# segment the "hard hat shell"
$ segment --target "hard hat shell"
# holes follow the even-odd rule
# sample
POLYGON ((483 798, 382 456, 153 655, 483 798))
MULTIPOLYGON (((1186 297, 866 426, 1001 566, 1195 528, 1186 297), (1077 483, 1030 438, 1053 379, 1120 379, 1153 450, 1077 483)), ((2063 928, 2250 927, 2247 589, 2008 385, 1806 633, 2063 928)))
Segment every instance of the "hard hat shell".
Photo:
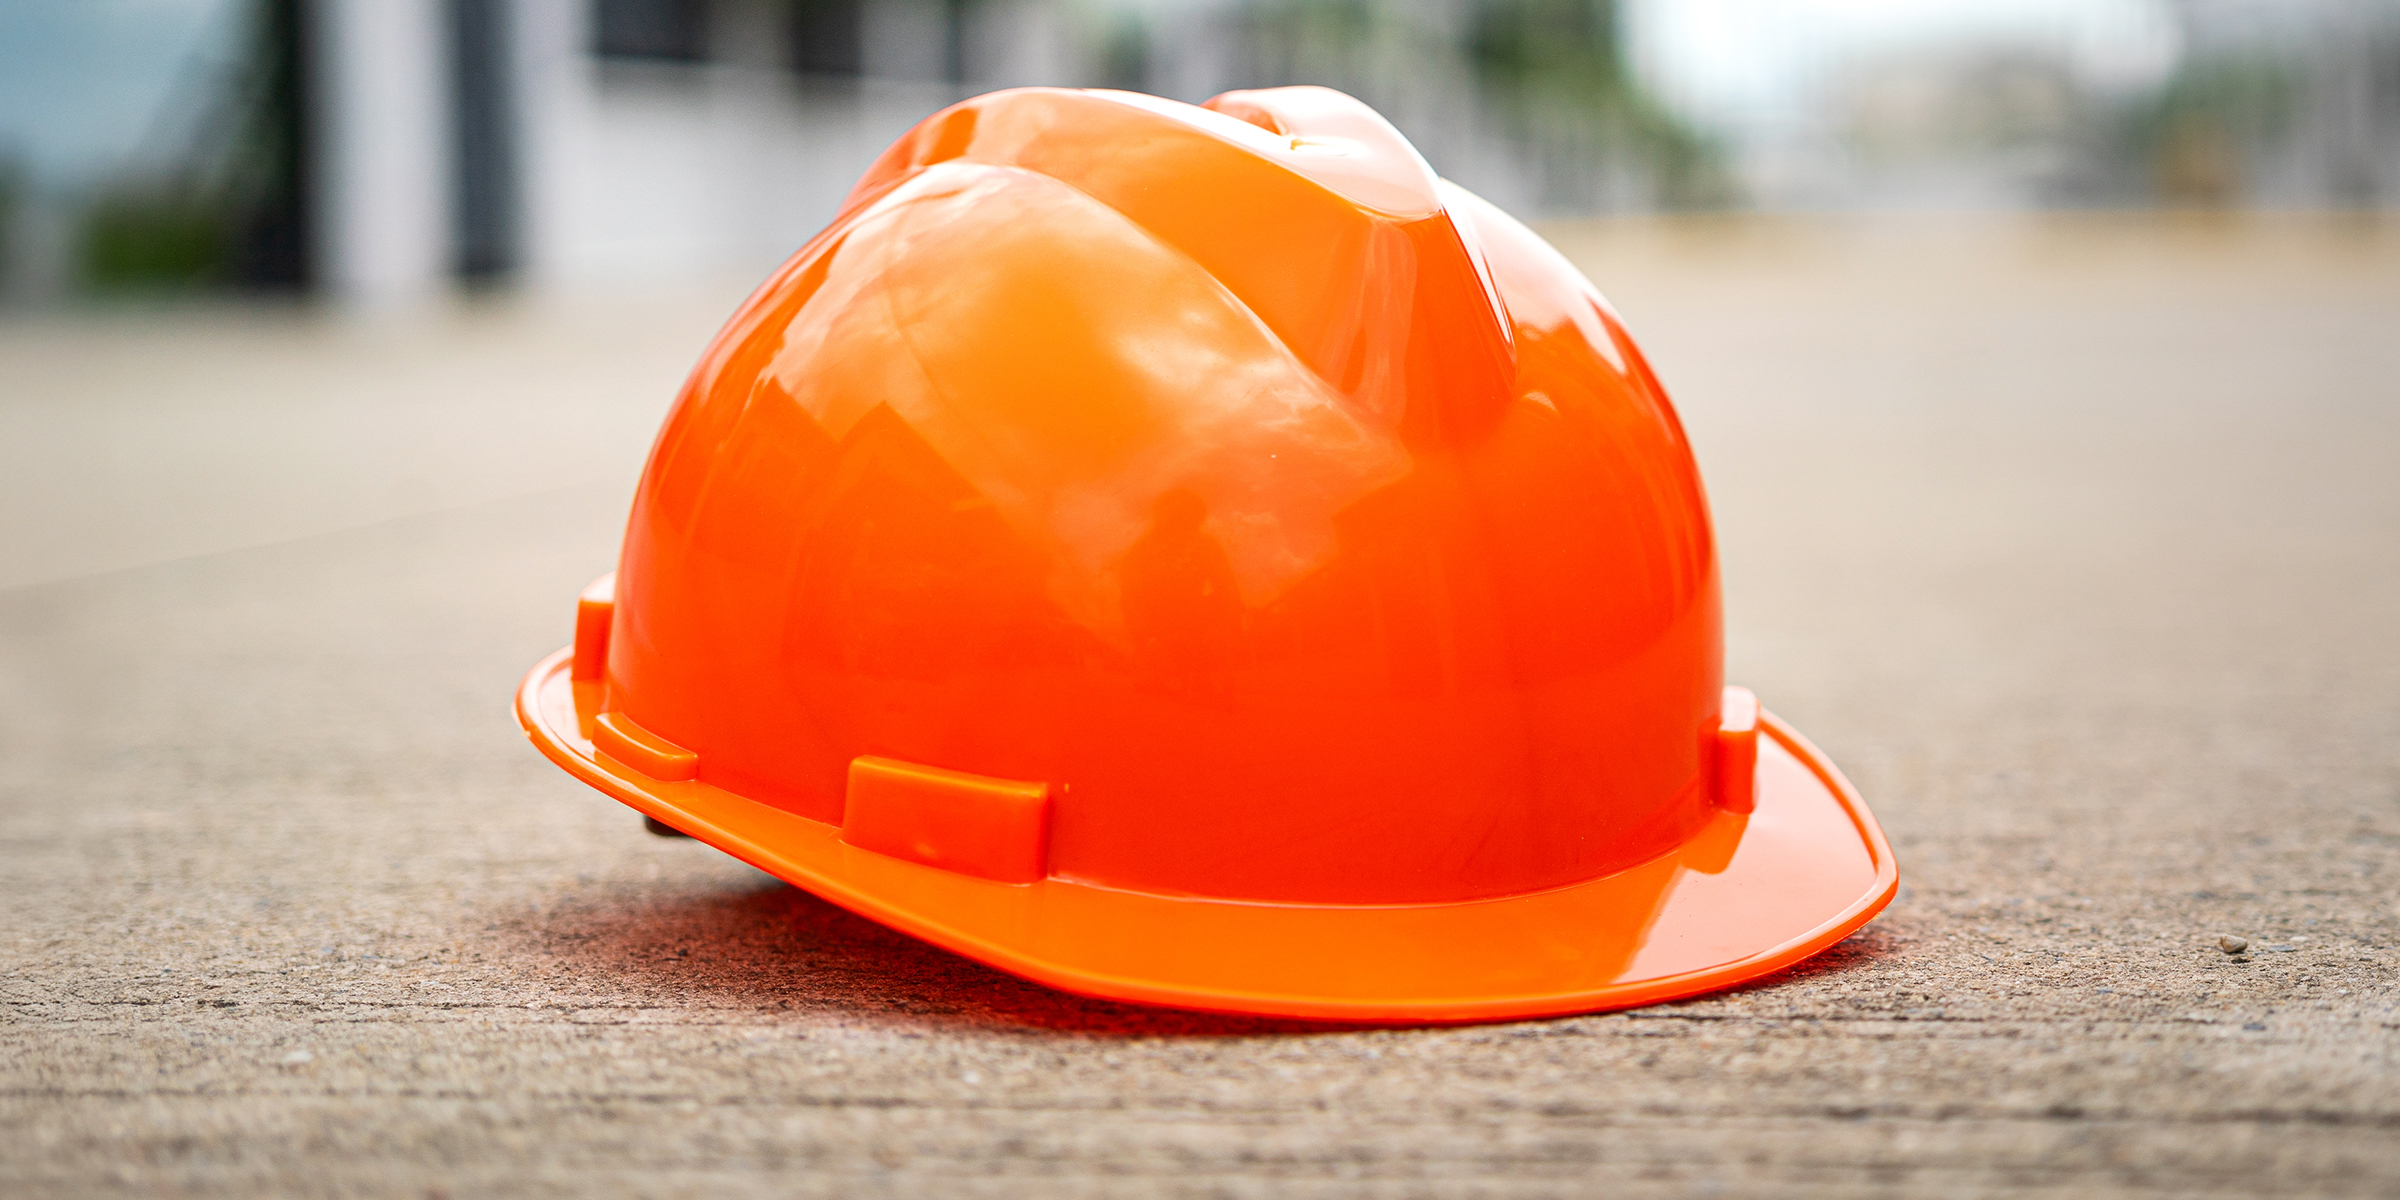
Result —
POLYGON ((1325 88, 1229 93, 1201 108, 1129 93, 1024 88, 971 99, 924 121, 865 174, 835 220, 753 295, 714 341, 667 419, 639 488, 617 574, 585 593, 575 645, 539 665, 519 692, 520 719, 550 758, 634 807, 828 899, 967 955, 1074 992, 1226 1011, 1392 1021, 1478 1019, 1622 1007, 1720 987, 1794 963, 1864 924, 1897 888, 1890 851, 1867 808, 1820 753, 1722 679, 1719 571, 1702 484, 1674 410, 1605 301, 1562 257, 1514 219, 1443 180, 1370 108, 1325 88))

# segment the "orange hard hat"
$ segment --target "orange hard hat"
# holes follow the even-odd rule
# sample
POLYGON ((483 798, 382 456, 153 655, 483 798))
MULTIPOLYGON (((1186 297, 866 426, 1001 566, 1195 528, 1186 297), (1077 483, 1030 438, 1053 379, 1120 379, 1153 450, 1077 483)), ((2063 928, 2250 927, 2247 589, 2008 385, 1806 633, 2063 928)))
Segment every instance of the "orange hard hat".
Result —
POLYGON ((1321 88, 1224 94, 1203 108, 1122 92, 1025 89, 970 99, 921 123, 866 172, 835 220, 745 303, 708 350, 664 424, 638 491, 618 571, 584 593, 574 645, 536 667, 518 694, 519 719, 552 760, 630 806, 833 902, 976 959, 1071 992, 1204 1009, 1390 1022, 1485 1019, 1625 1007, 1719 988, 1787 966, 1842 938, 1881 910, 1898 883, 1889 847, 1863 803, 1821 753, 1722 679, 1719 571, 1704 493, 1677 416, 1609 307, 1575 269, 1526 227, 1433 173, 1402 136, 1362 103, 1321 88))

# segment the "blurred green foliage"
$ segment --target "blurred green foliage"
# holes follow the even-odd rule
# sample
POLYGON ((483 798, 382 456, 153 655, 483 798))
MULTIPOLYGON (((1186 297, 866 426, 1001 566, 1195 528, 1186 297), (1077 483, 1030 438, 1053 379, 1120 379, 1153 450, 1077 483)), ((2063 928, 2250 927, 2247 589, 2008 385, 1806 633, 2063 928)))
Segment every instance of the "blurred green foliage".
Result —
POLYGON ((1405 112, 1421 89, 1455 84, 1471 87, 1490 130, 1503 136, 1533 169, 1544 204, 1567 212, 1619 206, 1720 207, 1738 199, 1720 147, 1678 118, 1644 90, 1626 65, 1616 0, 1469 0, 1441 20, 1411 7, 1368 0, 1251 0, 1243 9, 1248 38, 1243 51, 1253 71, 1247 87, 1316 82, 1350 92, 1386 111, 1405 112))
POLYGON ((1138 91, 1145 85, 1150 69, 1150 30, 1138 12, 1120 11, 1107 18, 1100 54, 1101 80, 1103 86, 1138 91))
POLYGON ((221 282, 230 274, 235 228, 225 205, 181 189, 122 187, 97 195, 83 211, 77 246, 79 274, 86 285, 99 290, 161 290, 200 286, 221 282))
POLYGON ((1646 92, 1627 67, 1616 0, 1476 0, 1466 42, 1479 81, 1514 127, 1513 132, 1571 168, 1577 157, 1598 165, 1636 165, 1650 175, 1655 202, 1677 208, 1723 207, 1738 198, 1720 148, 1646 92))
POLYGON ((1372 102, 1379 85, 1378 59, 1406 59, 1433 49, 1406 22, 1370 0, 1252 0, 1241 8, 1247 35, 1244 56, 1252 73, 1245 86, 1315 83, 1348 91, 1372 102))
POLYGON ((1474 10, 1467 45, 1484 80, 1515 88, 1580 93, 1588 99, 1604 102, 1622 88, 1623 67, 1613 0, 1483 0, 1474 10))
POLYGON ((2300 83, 2289 65, 2275 60, 2214 57, 2188 63, 2155 93, 2133 107, 2122 122, 2120 137, 2131 161, 2146 165, 2150 178, 2146 181, 2157 200, 2173 205, 2211 207, 2230 205, 2244 198, 2249 162, 2286 130, 2294 117, 2300 83))
POLYGON ((86 196, 78 212, 73 244, 74 266, 81 285, 95 291, 156 291, 212 287, 293 288, 307 283, 308 203, 306 89, 302 74, 307 33, 305 0, 244 0, 249 28, 239 56, 219 69, 192 72, 186 85, 171 95, 146 146, 114 177, 86 196))
POLYGON ((24 206, 29 174, 14 157, 0 157, 0 281, 7 281, 19 266, 17 256, 20 252, 16 240, 19 235, 19 214, 24 206))

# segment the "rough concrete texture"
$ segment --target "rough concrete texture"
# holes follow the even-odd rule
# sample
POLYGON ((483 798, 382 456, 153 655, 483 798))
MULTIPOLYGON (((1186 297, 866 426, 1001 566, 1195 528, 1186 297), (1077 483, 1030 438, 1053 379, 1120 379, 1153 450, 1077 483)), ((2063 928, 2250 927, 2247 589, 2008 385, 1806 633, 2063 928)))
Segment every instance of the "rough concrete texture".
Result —
POLYGON ((7 1195, 1281 1196, 2390 1195, 2400 1192, 2400 895, 2400 228, 2294 219, 2180 223, 2064 219, 2015 223, 1684 222, 1553 231, 1618 300, 1682 405, 1711 484, 1729 573, 1731 672, 1830 751, 1878 810, 1903 862, 1902 895, 1878 923, 1813 963, 1732 993, 1630 1013, 1463 1028, 1359 1031, 1143 1009, 1062 996, 910 941, 641 822, 541 761, 507 715, 518 674, 564 640, 574 590, 608 566, 634 472, 669 390, 734 297, 466 311, 370 331, 276 312, 103 314, 0 325, 0 532, 12 584, 0 597, 0 1182, 7 1195))

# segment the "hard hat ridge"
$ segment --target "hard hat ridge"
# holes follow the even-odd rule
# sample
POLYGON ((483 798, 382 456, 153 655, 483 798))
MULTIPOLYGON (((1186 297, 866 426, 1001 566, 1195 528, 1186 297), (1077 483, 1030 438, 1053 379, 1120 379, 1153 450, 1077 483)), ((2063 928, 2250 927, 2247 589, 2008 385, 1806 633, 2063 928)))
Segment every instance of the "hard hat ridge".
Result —
POLYGON ((1514 346, 1505 307, 1474 239, 1448 212, 1440 181, 1403 137, 1371 109, 1331 89, 1301 87, 1225 94, 1198 108, 1131 93, 1022 89, 983 96, 946 110, 889 150, 853 191, 846 214, 872 203, 900 181, 939 163, 967 161, 1027 169, 1075 187, 1198 263, 1322 378, 1367 410, 1406 427, 1407 437, 1472 436, 1507 399, 1514 346), (1220 188, 1192 189, 1188 180, 1211 169, 1231 175, 1220 188), (1099 128, 1117 136, 1108 152, 1096 152, 1089 134, 1099 128))

